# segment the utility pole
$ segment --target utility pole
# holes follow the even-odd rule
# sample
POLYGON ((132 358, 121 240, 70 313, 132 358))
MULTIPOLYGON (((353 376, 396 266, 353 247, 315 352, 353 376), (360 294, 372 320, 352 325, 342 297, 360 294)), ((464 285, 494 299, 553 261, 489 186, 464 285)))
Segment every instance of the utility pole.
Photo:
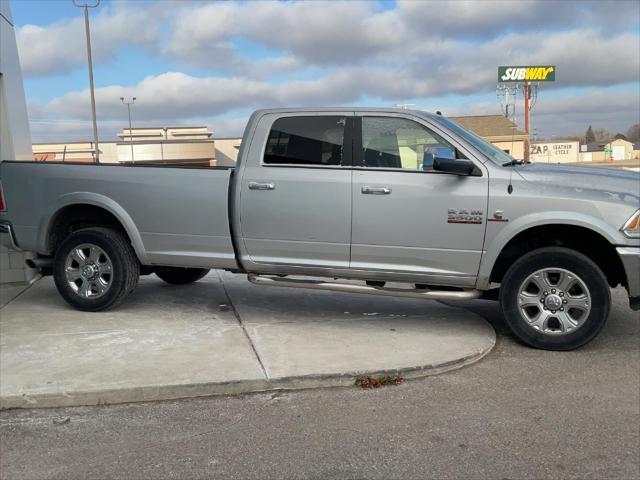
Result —
POLYGON ((93 133, 95 149, 95 163, 99 163, 99 149, 97 125, 94 88, 92 61, 89 20, 88 11, 89 8, 96 8, 99 4, 101 0, 95 0, 95 3, 80 3, 76 0, 72 0, 74 5, 79 8, 84 8, 84 13, 85 29, 87 49, 89 78, 91 100, 93 127, 93 133))
POLYGON ((496 94, 500 101, 502 111, 505 117, 510 120, 514 117, 515 109, 515 104, 517 93, 517 88, 508 85, 503 83, 498 85, 496 94))
POLYGON ((527 81, 525 81, 524 86, 524 104, 525 126, 525 132, 527 136, 524 143, 524 161, 528 163, 530 160, 530 144, 529 140, 530 126, 530 108, 529 104, 530 100, 530 83, 527 81))
POLYGON ((127 105, 129 125, 129 137, 130 145, 131 149, 132 163, 134 162, 134 153, 132 132, 131 111, 131 105, 135 104, 136 98, 137 97, 132 97, 131 101, 126 102, 124 97, 120 97, 121 102, 126 105, 127 105))

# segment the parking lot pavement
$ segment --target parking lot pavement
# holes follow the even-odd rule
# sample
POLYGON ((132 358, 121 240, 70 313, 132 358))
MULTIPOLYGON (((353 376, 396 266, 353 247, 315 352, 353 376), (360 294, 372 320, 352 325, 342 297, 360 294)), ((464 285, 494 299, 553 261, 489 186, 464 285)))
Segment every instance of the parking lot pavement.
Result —
POLYGON ((550 352, 526 348, 507 335, 496 303, 485 301, 466 302, 464 307, 485 317, 498 331, 498 344, 488 356, 470 367, 377 390, 350 388, 326 389, 95 407, 6 411, 0 415, 0 470, 3 478, 234 478, 238 479, 295 478, 326 479, 523 478, 538 479, 579 478, 635 479, 640 478, 640 315, 628 309, 625 291, 619 288, 613 292, 613 308, 608 324, 597 339, 575 352, 550 352))
POLYGON ((431 301, 409 300, 276 288, 256 287, 240 276, 214 272, 193 285, 169 286, 154 276, 143 277, 136 291, 115 310, 97 313, 79 312, 66 305, 57 293, 50 277, 38 282, 0 310, 0 408, 84 405, 181 398, 209 395, 353 384, 356 375, 400 371, 406 378, 434 374, 473 363, 489 352, 495 343, 494 329, 477 314, 431 301))

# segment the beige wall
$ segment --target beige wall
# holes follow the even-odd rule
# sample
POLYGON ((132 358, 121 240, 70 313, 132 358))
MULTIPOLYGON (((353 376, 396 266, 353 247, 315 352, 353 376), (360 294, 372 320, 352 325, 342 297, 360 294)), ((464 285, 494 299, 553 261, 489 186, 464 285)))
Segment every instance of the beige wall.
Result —
MULTIPOLYGON (((32 149, 33 155, 35 160, 50 161, 89 162, 94 161, 94 148, 92 142, 73 142, 75 143, 58 144, 60 143, 36 144, 32 145, 32 149)), ((109 144, 105 142, 100 144, 101 156, 101 161, 107 163, 116 161, 110 148, 109 144)))
POLYGON ((579 162, 604 162, 605 158, 604 151, 597 151, 593 152, 581 152, 579 155, 579 162))
MULTIPOLYGON (((181 163, 213 165, 215 160, 215 144, 213 140, 196 141, 192 140, 168 140, 164 141, 133 141, 133 159, 137 162, 181 163)), ((85 163, 93 161, 93 152, 92 143, 88 142, 81 143, 55 144, 33 144, 33 152, 35 160, 79 162, 85 163)), ((132 161, 132 143, 126 142, 100 142, 100 163, 126 163, 132 161)))
MULTIPOLYGON (((215 144, 211 139, 212 133, 203 125, 193 127, 166 127, 125 129, 117 135, 123 140, 118 142, 100 142, 100 163, 120 163, 137 162, 167 164, 216 165, 215 144)), ((92 142, 35 144, 32 148, 35 160, 48 161, 93 162, 94 151, 92 142)))
POLYGON ((511 156, 516 159, 523 160, 524 158, 524 141, 513 141, 515 142, 507 141, 492 141, 491 143, 502 150, 508 151, 511 156))
POLYGON ((130 143, 129 141, 116 143, 116 154, 117 162, 122 163, 128 163, 132 161, 132 153, 134 163, 139 163, 184 164, 215 165, 215 142, 212 140, 189 140, 137 141, 130 143))
POLYGON ((213 134, 206 126, 182 126, 178 127, 161 127, 124 129, 117 136, 127 142, 131 139, 135 141, 168 140, 207 140, 211 138, 213 134))
POLYGON ((240 138, 224 138, 215 140, 216 158, 219 166, 233 166, 237 160, 239 149, 242 139, 240 138))

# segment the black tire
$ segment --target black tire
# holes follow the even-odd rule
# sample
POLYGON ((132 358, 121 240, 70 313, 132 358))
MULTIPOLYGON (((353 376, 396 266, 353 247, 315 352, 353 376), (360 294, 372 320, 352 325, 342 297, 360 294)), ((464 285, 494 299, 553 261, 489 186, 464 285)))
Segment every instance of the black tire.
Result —
MULTIPOLYGON (((590 259, 584 255, 571 249, 559 247, 546 247, 529 252, 514 263, 505 274, 500 288, 500 304, 507 324, 515 336, 524 343, 535 348, 563 351, 579 348, 594 339, 605 325, 610 309, 611 301, 608 283, 600 268, 590 259), (566 270, 578 276, 586 287, 591 298, 589 314, 580 319, 580 325, 574 330, 568 329, 567 333, 558 334, 553 332, 547 333, 537 330, 531 326, 518 306, 518 297, 521 287, 530 276, 540 270, 555 268, 566 270)), ((557 320, 549 320, 558 323, 557 320)))
POLYGON ((156 267, 155 274, 164 281, 170 284, 181 285, 192 283, 201 279, 209 273, 210 269, 173 267, 156 267))
POLYGON ((117 231, 107 228, 96 227, 79 230, 71 234, 64 239, 55 254, 53 270, 54 281, 60 294, 68 304, 79 310, 94 312, 112 309, 121 303, 135 288, 138 282, 140 265, 134 250, 124 235, 117 231), (89 244, 97 246, 107 254, 111 262, 112 267, 109 279, 109 286, 105 293, 97 298, 84 298, 72 288, 67 279, 65 271, 67 259, 72 250, 84 244, 89 244))

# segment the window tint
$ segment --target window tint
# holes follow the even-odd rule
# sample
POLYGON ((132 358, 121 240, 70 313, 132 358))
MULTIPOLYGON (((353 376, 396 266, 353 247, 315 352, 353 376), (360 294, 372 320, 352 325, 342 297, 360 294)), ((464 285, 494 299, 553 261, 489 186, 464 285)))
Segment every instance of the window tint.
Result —
POLYGON ((343 164, 343 147, 346 117, 338 116, 325 116, 303 117, 292 117, 280 118, 274 122, 267 141, 264 163, 269 164, 323 165, 330 166, 339 166, 343 164))
POLYGON ((373 168, 393 168, 418 171, 432 170, 433 161, 434 157, 455 158, 455 148, 436 134, 419 124, 407 119, 388 117, 362 117, 362 142, 364 167, 373 168))

